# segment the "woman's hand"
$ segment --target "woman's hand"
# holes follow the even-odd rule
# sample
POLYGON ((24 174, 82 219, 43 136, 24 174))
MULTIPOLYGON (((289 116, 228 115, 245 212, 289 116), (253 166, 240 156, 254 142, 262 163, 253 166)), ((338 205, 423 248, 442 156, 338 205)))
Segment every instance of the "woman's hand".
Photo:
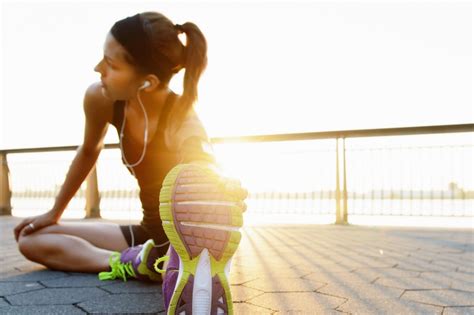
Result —
POLYGON ((197 160, 190 162, 190 164, 199 165, 207 168, 211 170, 215 173, 217 181, 214 184, 220 187, 225 193, 229 197, 229 201, 234 201, 239 209, 243 212, 247 211, 247 206, 244 200, 248 197, 248 193, 247 189, 241 186, 241 182, 237 179, 229 177, 223 176, 220 168, 218 165, 201 160, 197 160))
POLYGON ((23 220, 14 228, 14 232, 15 240, 18 242, 19 237, 30 234, 43 228, 52 225, 57 224, 59 218, 55 211, 51 210, 43 214, 32 217, 28 217, 23 220))
POLYGON ((221 177, 220 180, 221 180, 221 184, 224 188, 225 192, 233 199, 237 202, 237 206, 242 210, 240 211, 245 212, 247 208, 245 201, 248 195, 248 190, 241 186, 241 182, 238 180, 233 178, 225 177, 221 177))

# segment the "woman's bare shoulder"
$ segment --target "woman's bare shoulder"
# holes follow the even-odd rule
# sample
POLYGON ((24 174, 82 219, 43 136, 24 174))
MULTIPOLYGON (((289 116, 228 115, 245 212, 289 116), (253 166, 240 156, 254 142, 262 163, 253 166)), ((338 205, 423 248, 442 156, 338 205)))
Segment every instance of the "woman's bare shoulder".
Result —
POLYGON ((110 99, 105 97, 102 93, 102 87, 100 82, 94 82, 87 88, 85 93, 84 100, 84 109, 86 116, 92 118, 104 121, 104 120, 111 124, 113 117, 113 107, 114 101, 110 99))

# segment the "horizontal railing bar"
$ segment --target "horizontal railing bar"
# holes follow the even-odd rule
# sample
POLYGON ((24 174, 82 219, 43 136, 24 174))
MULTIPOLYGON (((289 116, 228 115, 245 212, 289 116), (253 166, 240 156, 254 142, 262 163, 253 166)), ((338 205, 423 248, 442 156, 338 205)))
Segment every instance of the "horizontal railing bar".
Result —
MULTIPOLYGON (((64 151, 76 151, 80 146, 81 145, 77 145, 73 146, 68 146, 48 147, 26 148, 14 149, 0 150, 0 154, 5 154, 26 153, 37 153, 64 151)), ((104 145, 104 149, 112 149, 119 148, 119 143, 114 143, 116 144, 106 144, 104 145)))
MULTIPOLYGON (((243 136, 223 137, 217 137, 211 138, 211 143, 234 143, 257 142, 295 141, 300 140, 332 139, 341 138, 369 137, 388 136, 416 135, 427 134, 451 133, 464 132, 474 132, 474 124, 458 124, 454 125, 440 125, 394 128, 347 130, 315 132, 282 134, 258 135, 243 136)), ((80 146, 74 146, 45 147, 37 148, 27 148, 0 150, 0 154, 29 153, 65 151, 76 151, 80 146)), ((104 149, 114 149, 119 148, 119 143, 105 144, 104 149)))
POLYGON ((304 140, 327 139, 344 138, 367 137, 390 136, 413 135, 445 133, 468 132, 474 132, 474 124, 460 124, 456 125, 440 125, 430 126, 408 127, 395 128, 373 129, 347 130, 319 132, 283 134, 263 135, 249 136, 223 137, 213 138, 211 142, 215 143, 255 142, 264 142, 287 141, 304 140))

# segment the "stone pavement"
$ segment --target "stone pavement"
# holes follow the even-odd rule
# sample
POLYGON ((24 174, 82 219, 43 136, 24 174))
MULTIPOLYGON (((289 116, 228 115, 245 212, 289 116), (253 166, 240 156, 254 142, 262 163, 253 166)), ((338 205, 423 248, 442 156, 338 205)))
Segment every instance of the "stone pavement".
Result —
MULTIPOLYGON (((236 314, 442 314, 474 314, 474 249, 473 230, 426 228, 367 227, 355 226, 313 225, 267 225, 263 226, 250 226, 243 229, 243 237, 241 245, 235 256, 231 273, 231 283, 236 314)), ((161 286, 133 281, 124 282, 118 281, 100 282, 96 275, 51 271, 37 264, 29 262, 18 253, 11 229, 20 219, 0 216, 0 314, 73 314, 96 313, 163 313, 161 286)))

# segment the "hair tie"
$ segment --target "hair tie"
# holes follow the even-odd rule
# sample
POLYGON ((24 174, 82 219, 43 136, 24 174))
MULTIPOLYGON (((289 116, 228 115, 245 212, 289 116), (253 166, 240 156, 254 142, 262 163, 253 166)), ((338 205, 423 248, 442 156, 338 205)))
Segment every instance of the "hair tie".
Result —
POLYGON ((176 30, 180 33, 184 33, 184 31, 183 26, 179 24, 175 24, 175 26, 176 30))

